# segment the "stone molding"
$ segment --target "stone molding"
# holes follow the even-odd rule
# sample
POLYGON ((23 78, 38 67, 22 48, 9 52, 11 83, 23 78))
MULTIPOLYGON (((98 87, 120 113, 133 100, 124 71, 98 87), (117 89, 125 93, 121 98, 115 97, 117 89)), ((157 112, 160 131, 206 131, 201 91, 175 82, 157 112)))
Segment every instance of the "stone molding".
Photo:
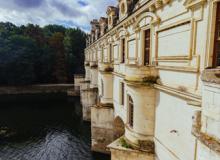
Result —
POLYGON ((213 151, 218 152, 216 153, 220 154, 220 140, 215 138, 216 137, 213 137, 202 132, 201 131, 202 124, 201 123, 201 111, 197 111, 195 114, 194 118, 194 122, 192 128, 192 133, 196 138, 210 149, 213 151))
POLYGON ((184 99, 197 102, 201 103, 201 101, 202 97, 199 95, 194 94, 192 93, 180 91, 180 90, 166 86, 158 84, 154 84, 154 88, 158 89, 162 91, 176 96, 184 99))
POLYGON ((155 152, 154 154, 154 142, 152 141, 150 142, 147 148, 145 148, 145 151, 139 149, 135 149, 136 148, 136 146, 132 146, 135 148, 133 149, 134 148, 128 148, 122 147, 121 143, 120 145, 120 140, 121 138, 125 138, 124 136, 116 140, 112 143, 109 145, 108 146, 109 149, 121 150, 122 151, 133 152, 147 154, 154 156, 155 152))
POLYGON ((208 69, 204 70, 201 76, 202 81, 211 83, 220 84, 220 68, 215 68, 217 69, 208 69))

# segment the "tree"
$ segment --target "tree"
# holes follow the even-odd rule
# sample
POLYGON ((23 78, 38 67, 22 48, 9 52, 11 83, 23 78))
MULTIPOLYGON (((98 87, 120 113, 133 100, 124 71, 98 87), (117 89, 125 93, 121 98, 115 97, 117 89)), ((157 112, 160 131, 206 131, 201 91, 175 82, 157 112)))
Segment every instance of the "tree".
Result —
POLYGON ((64 44, 66 53, 68 69, 68 76, 70 80, 72 78, 74 74, 84 73, 84 49, 86 46, 86 41, 85 43, 86 35, 86 34, 79 29, 78 28, 76 29, 69 29, 66 31, 66 35, 64 40, 64 44))
POLYGON ((66 83, 67 81, 67 74, 66 66, 64 45, 63 43, 64 37, 63 33, 59 32, 55 32, 51 38, 50 36, 49 43, 49 44, 52 49, 52 50, 55 54, 54 68, 53 73, 54 82, 59 83, 66 83))
POLYGON ((42 28, 37 25, 29 24, 25 26, 23 25, 19 27, 13 24, 8 22, 6 23, 0 22, 0 85, 25 85, 29 84, 50 83, 66 83, 68 78, 71 83, 73 74, 80 73, 84 73, 84 56, 85 40, 86 36, 84 32, 79 29, 72 29, 57 25, 49 25, 42 28))
POLYGON ((33 40, 27 37, 20 35, 14 35, 12 36, 11 36, 4 42, 5 48, 0 50, 1 68, 1 76, 0 80, 1 84, 12 85, 24 85, 31 84, 33 83, 35 79, 34 68, 35 50, 36 52, 37 47, 33 40))

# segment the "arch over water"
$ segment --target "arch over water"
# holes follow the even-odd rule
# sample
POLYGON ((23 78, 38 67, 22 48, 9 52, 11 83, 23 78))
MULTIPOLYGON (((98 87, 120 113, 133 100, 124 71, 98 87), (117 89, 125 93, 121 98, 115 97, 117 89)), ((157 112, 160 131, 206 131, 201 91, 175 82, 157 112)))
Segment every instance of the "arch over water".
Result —
POLYGON ((114 135, 115 139, 119 138, 125 134, 125 125, 122 119, 120 118, 122 117, 117 116, 114 120, 114 124, 113 122, 114 128, 114 135))

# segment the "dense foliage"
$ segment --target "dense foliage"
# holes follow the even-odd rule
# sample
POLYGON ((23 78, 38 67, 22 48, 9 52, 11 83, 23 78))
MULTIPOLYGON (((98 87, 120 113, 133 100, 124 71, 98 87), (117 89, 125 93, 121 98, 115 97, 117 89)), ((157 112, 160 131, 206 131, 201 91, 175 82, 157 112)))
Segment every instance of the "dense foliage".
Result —
POLYGON ((54 83, 64 83, 71 82, 74 74, 84 73, 83 65, 83 61, 84 57, 83 51, 85 47, 85 42, 86 34, 78 28, 75 29, 67 28, 57 25, 49 25, 42 28, 37 25, 29 24, 26 26, 16 26, 11 23, 0 23, 0 85, 26 85, 31 84, 54 83))

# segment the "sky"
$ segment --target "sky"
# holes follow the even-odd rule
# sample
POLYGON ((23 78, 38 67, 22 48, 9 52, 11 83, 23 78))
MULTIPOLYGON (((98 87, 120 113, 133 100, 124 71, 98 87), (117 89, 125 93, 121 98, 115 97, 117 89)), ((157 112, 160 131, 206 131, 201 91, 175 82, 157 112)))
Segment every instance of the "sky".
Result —
POLYGON ((78 27, 87 32, 91 31, 90 30, 90 21, 95 18, 99 19, 102 15, 106 17, 106 12, 107 6, 112 5, 116 6, 117 0, 0 0, 0 21, 5 22, 11 22, 17 25, 24 25, 28 23, 39 24, 37 25, 44 26, 50 24, 57 24, 62 25, 66 27, 78 27))

